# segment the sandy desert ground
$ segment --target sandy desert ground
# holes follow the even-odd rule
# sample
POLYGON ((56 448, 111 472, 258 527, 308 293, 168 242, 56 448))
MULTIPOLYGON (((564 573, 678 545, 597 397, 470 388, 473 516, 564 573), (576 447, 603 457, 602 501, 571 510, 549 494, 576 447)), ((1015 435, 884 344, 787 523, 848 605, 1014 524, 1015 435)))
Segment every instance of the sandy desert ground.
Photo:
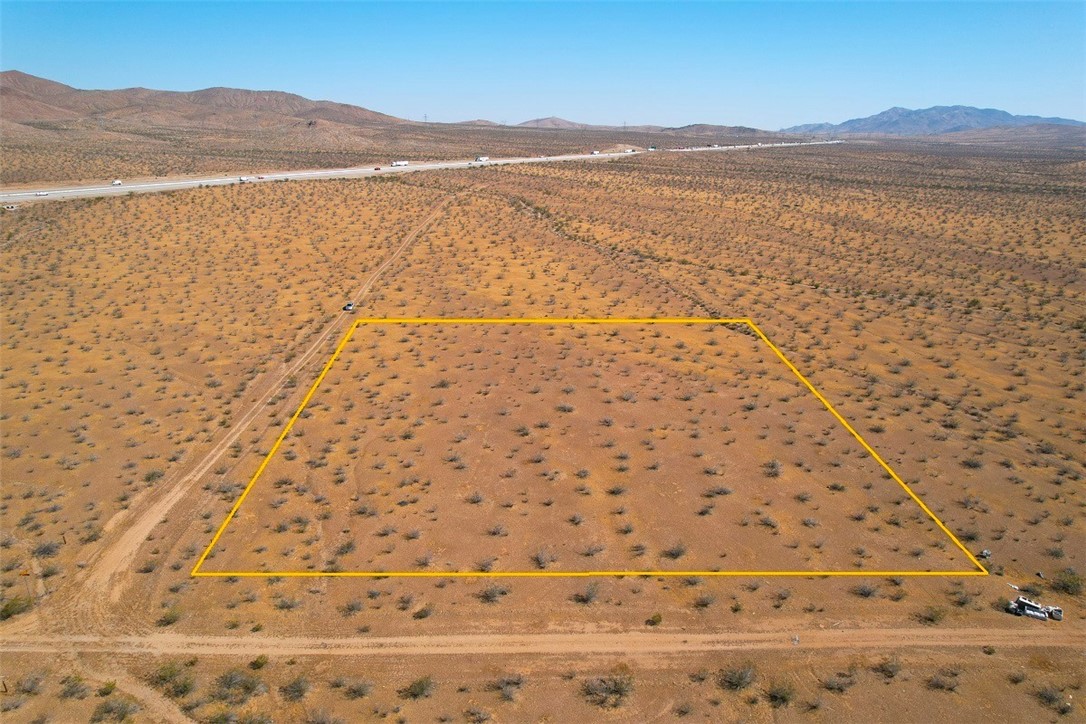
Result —
POLYGON ((763 153, 657 154, 606 162, 488 168, 361 180, 268 183, 86 201, 29 204, 0 216, 3 302, 2 670, 4 720, 397 721, 943 720, 1020 719, 1072 720, 1079 715, 1086 635, 1083 606, 1086 281, 1085 156, 1079 151, 862 142, 763 153), (386 318, 751 318, 972 553, 990 549, 989 575, 878 575, 869 571, 976 571, 974 564, 762 342, 737 325, 359 325, 200 570, 189 574, 355 319, 386 318), (1062 623, 1005 614, 1011 584, 1067 613, 1062 623), (704 574, 505 578, 507 571, 604 571, 700 571, 704 574), (330 578, 324 572, 422 571, 427 577, 330 578), (727 570, 812 571, 809 575, 713 577, 727 570))

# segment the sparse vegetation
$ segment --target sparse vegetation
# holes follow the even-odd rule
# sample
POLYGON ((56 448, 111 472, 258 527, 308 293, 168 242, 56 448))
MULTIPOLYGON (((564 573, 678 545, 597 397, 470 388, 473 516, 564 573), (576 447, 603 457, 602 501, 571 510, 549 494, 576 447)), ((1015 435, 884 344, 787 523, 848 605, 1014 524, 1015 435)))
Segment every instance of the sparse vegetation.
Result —
POLYGON ((946 609, 936 606, 929 606, 917 613, 917 620, 926 625, 935 625, 940 623, 946 616, 946 609))
POLYGON ((135 702, 125 698, 113 697, 97 704, 90 718, 90 722, 107 722, 111 721, 120 722, 128 721, 140 711, 140 706, 135 702))
POLYGON ((723 670, 718 675, 718 683, 722 688, 733 691, 740 691, 747 688, 752 685, 756 677, 756 672, 754 666, 749 663, 739 667, 723 670))
POLYGON ((268 689, 256 675, 249 674, 240 669, 230 669, 215 679, 215 686, 211 695, 215 699, 237 707, 243 705, 252 697, 263 693, 268 689))
POLYGON ((770 685, 766 691, 766 699, 773 708, 780 708, 789 706, 795 697, 795 693, 794 689, 790 684, 778 682, 770 685))
POLYGON ((617 708, 623 705, 632 692, 634 687, 633 678, 627 675, 611 675, 587 679, 582 686, 582 693, 589 702, 601 708, 617 708))
POLYGON ((285 700, 293 702, 298 701, 305 697, 310 688, 308 680, 302 676, 298 676, 279 688, 280 693, 285 700))
MULTIPOLYGON (((125 635, 148 626, 151 635, 396 636, 521 629, 552 609, 574 631, 600 624, 662 640, 706 622, 769 631, 872 619, 929 638, 987 621, 995 632, 1028 623, 990 610, 1009 582, 1075 616, 1082 593, 1079 491, 1084 470, 1075 442, 1083 425, 1081 252, 1081 152, 957 147, 882 141, 757 154, 656 154, 595 164, 535 164, 367 181, 290 182, 31 206, 3 216, 4 293, 2 620, 38 607, 45 622, 115 548, 119 530, 203 469, 176 506, 144 530, 128 564, 119 622, 106 601, 87 604, 88 619, 125 635), (430 578, 314 579, 186 576, 342 336, 341 297, 351 295, 365 316, 650 317, 749 315, 973 552, 990 547, 992 576, 956 588, 940 577, 888 579, 880 571, 965 570, 963 554, 762 342, 737 325, 359 326, 204 565, 208 571, 418 571, 430 578), (758 580, 627 575, 604 581, 456 580, 452 572, 652 570, 790 570, 876 572, 870 578, 758 580), (363 296, 353 294, 433 214, 363 296)), ((1065 651, 1055 647, 1035 669, 994 635, 998 656, 973 643, 960 649, 965 674, 951 674, 907 647, 895 658, 826 655, 812 679, 798 676, 785 652, 768 652, 758 669, 722 655, 702 686, 663 668, 647 680, 569 672, 560 694, 579 706, 626 707, 613 716, 723 719, 798 704, 790 716, 861 714, 875 687, 921 692, 933 707, 965 707, 976 681, 989 680, 993 711, 1009 696, 1054 718, 1069 696, 1065 651)), ((350 670, 328 670, 323 657, 248 656, 229 663, 117 661, 196 720, 271 716, 288 699, 298 720, 441 716, 482 721, 533 718, 557 688, 547 665, 507 674, 467 655, 435 683, 412 670, 392 681, 365 656, 350 670)), ((107 693, 97 673, 79 677, 45 657, 37 684, 10 664, 19 717, 59 695, 82 717, 155 716, 151 708, 125 714, 124 683, 107 693)), ((259 164, 325 162, 346 152, 277 148, 259 164)), ((48 162, 41 170, 104 167, 89 160, 48 162)), ((261 138, 239 145, 231 164, 250 158, 261 138)), ((29 172, 20 150, 3 173, 29 172)), ((140 142, 126 163, 147 167, 140 142)))
POLYGON ((1082 576, 1077 573, 1074 569, 1068 568, 1059 572, 1053 579, 1051 586, 1055 591, 1069 595, 1078 596, 1082 594, 1084 584, 1082 576))
POLYGON ((513 674, 500 677, 496 680, 489 683, 487 687, 489 690, 498 692, 502 701, 514 701, 524 684, 524 677, 518 674, 513 674))
POLYGON ((3 601, 2 605, 0 605, 0 620, 6 620, 12 617, 30 610, 33 606, 33 600, 28 596, 23 596, 17 595, 3 601))
POLYGON ((873 667, 873 671, 888 680, 896 677, 901 672, 901 665, 898 659, 891 657, 883 660, 873 667))
POLYGON ((431 677, 427 676, 416 679, 398 691, 401 698, 412 700, 428 698, 434 691, 435 685, 431 677))

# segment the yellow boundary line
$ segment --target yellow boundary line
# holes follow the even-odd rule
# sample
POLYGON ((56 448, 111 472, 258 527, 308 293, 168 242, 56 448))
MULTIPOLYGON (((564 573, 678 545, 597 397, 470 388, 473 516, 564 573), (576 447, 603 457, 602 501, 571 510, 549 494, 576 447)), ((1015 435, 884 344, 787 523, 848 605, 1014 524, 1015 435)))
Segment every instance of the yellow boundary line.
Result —
POLYGON ((841 577, 906 576, 910 577, 939 576, 988 576, 989 572, 921 499, 830 403, 750 318, 438 318, 423 318, 362 318, 355 320, 342 339, 209 543, 189 574, 193 577, 298 577, 447 578, 612 577, 639 576, 677 577, 682 576, 725 577, 753 576, 764 577, 841 577), (474 325, 507 324, 549 325, 572 324, 719 324, 746 325, 759 337, 863 447, 954 543, 977 569, 968 571, 668 571, 646 570, 604 571, 509 571, 489 572, 465 571, 205 571, 200 570, 259 478, 287 436, 357 328, 364 324, 396 325, 401 324, 469 324, 474 325))

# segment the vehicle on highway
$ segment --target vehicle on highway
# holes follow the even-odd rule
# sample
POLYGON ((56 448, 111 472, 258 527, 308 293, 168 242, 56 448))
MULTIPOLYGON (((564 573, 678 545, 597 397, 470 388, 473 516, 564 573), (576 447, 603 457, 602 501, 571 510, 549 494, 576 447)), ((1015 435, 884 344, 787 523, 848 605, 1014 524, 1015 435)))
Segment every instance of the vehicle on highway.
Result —
POLYGON ((355 306, 354 302, 348 302, 343 308, 344 311, 353 312, 355 307, 355 306))
POLYGON ((35 193, 35 196, 42 197, 47 196, 50 194, 48 192, 40 191, 35 193))
POLYGON ((252 181, 251 177, 246 176, 242 176, 238 178, 239 183, 247 183, 252 181))
POLYGON ((590 155, 598 155, 601 153, 597 150, 593 150, 590 155))
POLYGON ((262 180, 266 178, 265 176, 261 175, 257 176, 258 181, 259 180, 262 180))
POLYGON ((122 181, 118 179, 116 179, 111 182, 111 186, 120 186, 122 185, 122 181))
POLYGON ((398 161, 394 161, 390 163, 392 167, 405 167, 409 165, 409 162, 405 160, 398 161))
POLYGON ((475 158, 475 162, 486 163, 484 162, 489 162, 490 159, 489 156, 478 156, 475 158))
POLYGON ((381 169, 381 167, 376 167, 375 166, 374 171, 380 171, 381 169))

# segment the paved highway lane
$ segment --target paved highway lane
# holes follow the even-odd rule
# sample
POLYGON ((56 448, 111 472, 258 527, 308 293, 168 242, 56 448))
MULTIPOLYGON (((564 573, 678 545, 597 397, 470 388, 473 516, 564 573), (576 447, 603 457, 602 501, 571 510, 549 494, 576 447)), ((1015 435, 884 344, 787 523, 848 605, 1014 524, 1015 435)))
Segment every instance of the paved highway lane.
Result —
POLYGON ((816 141, 797 143, 760 144, 737 146, 679 148, 653 152, 627 152, 492 159, 486 162, 458 161, 412 163, 406 167, 372 166, 331 169, 277 172, 248 176, 228 176, 224 175, 145 182, 125 183, 121 185, 49 187, 13 190, 0 190, 0 204, 6 205, 32 201, 37 202, 68 199, 123 195, 131 193, 150 193, 210 186, 217 186, 244 183, 261 183, 284 180, 329 179, 366 177, 398 173, 410 173, 431 170, 519 164, 613 159, 648 153, 689 152, 714 152, 834 144, 841 141, 816 141))

